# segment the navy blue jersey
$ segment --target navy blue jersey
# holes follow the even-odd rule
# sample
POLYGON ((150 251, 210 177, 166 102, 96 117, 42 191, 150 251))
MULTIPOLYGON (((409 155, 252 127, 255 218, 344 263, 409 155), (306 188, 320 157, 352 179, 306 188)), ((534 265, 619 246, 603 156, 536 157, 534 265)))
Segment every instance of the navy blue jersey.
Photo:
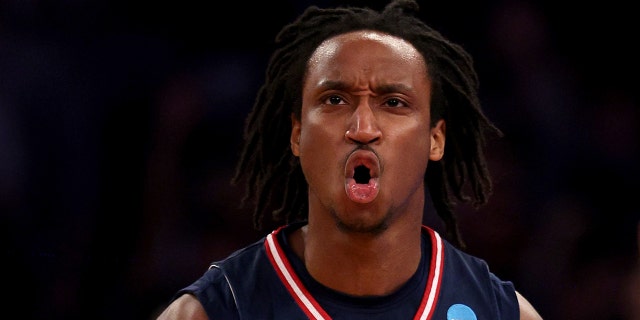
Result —
POLYGON ((491 273, 483 260, 464 253, 440 237, 436 231, 423 226, 423 255, 417 271, 398 291, 386 296, 358 297, 343 294, 326 287, 314 280, 305 269, 304 264, 292 251, 287 242, 287 234, 303 225, 299 223, 281 227, 260 240, 235 252, 223 260, 212 263, 203 276, 187 287, 177 292, 175 298, 189 292, 199 299, 210 319, 445 319, 449 320, 498 319, 519 319, 519 307, 512 282, 501 280, 491 273))

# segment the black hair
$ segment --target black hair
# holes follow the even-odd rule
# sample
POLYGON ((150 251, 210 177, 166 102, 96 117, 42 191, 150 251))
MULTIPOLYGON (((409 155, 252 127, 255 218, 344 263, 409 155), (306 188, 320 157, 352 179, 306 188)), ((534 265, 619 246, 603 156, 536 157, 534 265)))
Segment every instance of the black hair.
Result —
POLYGON ((326 9, 310 6, 293 22, 285 26, 278 34, 275 41, 276 48, 269 61, 264 83, 259 90, 252 110, 246 120, 244 132, 245 143, 232 182, 237 183, 246 177, 247 188, 243 203, 255 201, 254 224, 259 231, 263 224, 265 214, 271 214, 274 222, 287 223, 306 220, 308 212, 308 187, 298 159, 290 150, 291 114, 299 119, 302 105, 302 86, 310 56, 323 41, 334 36, 357 30, 373 30, 399 37, 411 43, 424 57, 432 82, 431 113, 432 125, 442 118, 446 123, 446 150, 441 161, 430 161, 425 176, 426 189, 430 194, 434 207, 446 227, 446 238, 459 247, 464 247, 458 228, 457 220, 453 210, 457 201, 473 203, 474 208, 486 203, 491 192, 492 184, 484 156, 485 136, 487 132, 501 133, 487 118, 481 109, 478 93, 478 79, 471 56, 459 45, 451 42, 421 20, 417 15, 419 7, 414 0, 394 0, 380 11, 364 7, 341 7, 326 9))

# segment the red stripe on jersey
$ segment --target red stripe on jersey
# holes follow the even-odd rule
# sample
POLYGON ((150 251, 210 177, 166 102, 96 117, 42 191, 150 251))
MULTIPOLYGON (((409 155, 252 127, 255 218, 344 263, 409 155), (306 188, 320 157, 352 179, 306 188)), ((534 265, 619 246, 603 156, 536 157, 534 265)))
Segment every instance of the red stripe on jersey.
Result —
POLYGON ((266 239, 265 244, 267 255, 282 282, 309 319, 331 319, 331 317, 321 308, 319 304, 311 295, 297 276, 290 264, 278 242, 276 236, 279 229, 269 234, 266 239))
POLYGON ((444 261, 444 252, 441 239, 438 233, 431 229, 423 225, 423 230, 430 236, 432 247, 429 276, 421 304, 414 318, 420 320, 431 319, 438 299, 443 271, 444 261))
MULTIPOLYGON (((281 226, 266 237, 265 246, 267 255, 280 279, 299 306, 310 319, 332 319, 313 297, 304 286, 291 266, 277 239, 277 234, 282 228, 281 226)), ((414 317, 415 320, 425 320, 431 318, 435 309, 440 289, 442 275, 444 262, 444 252, 441 238, 435 231, 423 225, 423 231, 429 235, 431 240, 432 251, 429 275, 420 305, 414 317)))

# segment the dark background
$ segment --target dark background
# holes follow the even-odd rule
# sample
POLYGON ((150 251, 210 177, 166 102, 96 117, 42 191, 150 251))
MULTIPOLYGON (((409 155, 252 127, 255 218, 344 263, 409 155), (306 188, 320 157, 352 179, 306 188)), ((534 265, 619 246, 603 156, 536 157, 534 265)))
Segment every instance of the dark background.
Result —
MULTIPOLYGON (((206 270, 208 263, 258 239, 263 234, 252 230, 249 210, 237 208, 242 189, 229 185, 242 133, 242 125, 262 79, 275 33, 310 4, 333 5, 336 1, 270 1, 254 2, 157 1, 0 0, 0 201, 3 291, 10 297, 4 304, 25 319, 153 319, 178 289, 192 282, 206 270)), ((486 259, 497 276, 512 281, 546 319, 640 319, 640 273, 638 269, 638 167, 640 139, 639 101, 638 24, 636 11, 622 1, 559 3, 555 1, 493 1, 482 2, 422 1, 422 14, 427 22, 473 54, 481 80, 481 96, 486 112, 506 136, 490 143, 488 156, 496 188, 489 204, 476 213, 461 207, 460 222, 470 252, 486 259)), ((382 1, 346 1, 381 8, 382 1)), ((431 215, 425 222, 438 224, 431 215)))

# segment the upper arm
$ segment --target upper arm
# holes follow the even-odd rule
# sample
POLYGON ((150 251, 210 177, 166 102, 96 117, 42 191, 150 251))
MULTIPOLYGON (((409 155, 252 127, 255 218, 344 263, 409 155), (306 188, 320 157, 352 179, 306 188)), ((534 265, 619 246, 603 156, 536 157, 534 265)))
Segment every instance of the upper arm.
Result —
POLYGON ((208 320, 208 317, 202 305, 196 297, 191 294, 184 294, 175 300, 158 316, 157 320, 189 319, 196 320, 208 320))
POLYGON ((516 294, 519 305, 520 313, 520 319, 523 320, 542 320, 542 318, 528 300, 518 292, 516 290, 516 294))

